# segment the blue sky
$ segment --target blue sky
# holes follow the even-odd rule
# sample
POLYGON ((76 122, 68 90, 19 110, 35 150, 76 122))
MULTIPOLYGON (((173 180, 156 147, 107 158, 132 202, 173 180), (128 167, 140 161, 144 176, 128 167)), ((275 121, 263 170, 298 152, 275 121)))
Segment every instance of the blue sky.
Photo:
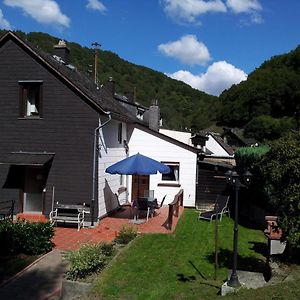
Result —
POLYGON ((92 42, 96 41, 102 44, 102 49, 113 51, 121 57, 133 63, 145 66, 164 73, 173 78, 184 81, 193 87, 211 94, 217 95, 233 84, 246 79, 248 74, 272 56, 290 51, 300 44, 300 0, 138 0, 0 0, 0 28, 10 29, 14 30, 19 29, 26 32, 37 31, 45 32, 67 40, 77 42, 84 46, 90 47, 92 42))

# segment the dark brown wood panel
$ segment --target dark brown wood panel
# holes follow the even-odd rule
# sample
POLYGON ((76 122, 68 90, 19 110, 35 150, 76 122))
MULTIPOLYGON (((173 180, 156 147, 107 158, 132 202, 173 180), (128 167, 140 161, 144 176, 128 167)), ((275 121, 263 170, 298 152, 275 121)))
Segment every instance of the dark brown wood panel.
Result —
MULTIPOLYGON (((0 50, 0 158, 13 151, 19 151, 54 152, 55 155, 46 186, 50 188, 55 185, 55 200, 67 203, 78 203, 82 202, 89 203, 92 196, 93 136, 94 130, 98 125, 98 114, 58 79, 12 41, 8 41, 0 50), (25 119, 19 118, 19 80, 43 80, 43 110, 41 119, 25 119)), ((18 200, 18 190, 1 189, 8 171, 8 166, 0 165, 0 201, 15 199, 18 200)), ((51 208, 51 195, 47 192, 45 203, 45 214, 48 214, 51 208)), ((16 209, 21 210, 17 205, 16 209)))
POLYGON ((211 205, 215 203, 216 197, 218 194, 222 194, 226 188, 226 182, 223 171, 208 170, 200 168, 198 174, 198 183, 196 187, 196 206, 202 206, 211 205))

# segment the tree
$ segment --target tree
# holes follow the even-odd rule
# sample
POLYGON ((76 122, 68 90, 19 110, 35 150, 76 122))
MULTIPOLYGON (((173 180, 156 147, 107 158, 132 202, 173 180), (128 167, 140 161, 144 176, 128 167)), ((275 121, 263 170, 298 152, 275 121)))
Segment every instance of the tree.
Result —
POLYGON ((292 118, 285 117, 280 119, 274 118, 268 115, 262 115, 252 119, 244 128, 244 135, 247 137, 251 137, 256 139, 259 141, 268 140, 272 140, 277 139, 284 135, 289 131, 296 128, 296 121, 292 118))
MULTIPOLYGON (((143 66, 136 65, 124 60, 113 52, 100 49, 98 56, 98 74, 99 84, 105 85, 111 76, 116 81, 116 92, 121 95, 130 93, 134 93, 136 101, 142 105, 149 106, 153 99, 158 99, 161 111, 164 118, 164 126, 169 129, 182 130, 185 128, 199 130, 211 125, 215 122, 216 115, 214 112, 217 108, 217 102, 218 98, 195 89, 180 81, 172 79, 164 74, 143 66), (198 111, 205 114, 204 118, 201 115, 195 116, 198 111), (207 109, 202 108, 207 107, 207 109)), ((94 62, 94 50, 90 48, 82 46, 76 43, 67 41, 67 44, 70 49, 70 61, 80 72, 90 76, 89 70, 94 62)), ((59 38, 40 32, 34 32, 26 34, 17 30, 17 34, 42 50, 49 53, 53 53, 53 45, 57 44, 59 38)), ((0 36, 6 32, 0 30, 0 36)))
POLYGON ((294 131, 272 143, 270 149, 261 162, 261 170, 264 177, 266 191, 269 197, 270 204, 272 204, 275 212, 279 217, 279 224, 284 231, 285 236, 292 246, 292 247, 300 249, 300 131, 294 131))
MULTIPOLYGON (((300 87, 299 89, 300 73, 300 45, 296 49, 287 54, 276 56, 265 62, 248 76, 247 80, 233 86, 221 94, 219 98, 221 106, 218 123, 224 125, 235 127, 243 127, 254 119, 266 115, 278 120, 284 118, 292 118, 299 124, 300 106, 299 101, 300 87)), ((269 120, 263 119, 265 127, 276 127, 274 120, 269 120)), ((252 123, 252 128, 254 131, 256 125, 252 123)), ((259 134, 263 133, 258 126, 259 134)), ((261 120, 256 119, 254 123, 256 123, 261 120)))

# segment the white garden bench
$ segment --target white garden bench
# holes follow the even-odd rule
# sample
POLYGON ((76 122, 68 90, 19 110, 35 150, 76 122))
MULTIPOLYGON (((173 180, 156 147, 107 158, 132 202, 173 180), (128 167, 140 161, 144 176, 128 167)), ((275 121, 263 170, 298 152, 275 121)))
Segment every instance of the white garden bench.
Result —
POLYGON ((59 222, 62 223, 67 224, 65 223, 77 224, 78 228, 78 232, 82 226, 84 229, 85 214, 89 213, 89 208, 84 205, 86 204, 76 204, 78 205, 70 204, 57 204, 54 209, 50 212, 49 217, 51 225, 53 226, 59 222))

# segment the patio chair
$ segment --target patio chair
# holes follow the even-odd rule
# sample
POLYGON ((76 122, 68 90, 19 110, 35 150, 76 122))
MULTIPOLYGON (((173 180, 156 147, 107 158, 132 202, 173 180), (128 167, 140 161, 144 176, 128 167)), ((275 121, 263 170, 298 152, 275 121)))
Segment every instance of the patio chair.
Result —
POLYGON ((146 212, 146 220, 148 221, 150 213, 151 207, 148 202, 148 198, 146 197, 140 197, 137 199, 137 203, 138 215, 141 212, 146 212))
POLYGON ((201 219, 213 221, 211 220, 215 217, 221 216, 220 217, 220 221, 222 220, 222 216, 226 213, 230 216, 230 214, 228 206, 229 196, 221 195, 217 195, 217 196, 214 208, 215 209, 203 212, 200 212, 199 215, 198 219, 201 219))
POLYGON ((148 202, 148 204, 150 208, 149 215, 151 215, 151 217, 153 217, 156 210, 158 210, 162 207, 167 195, 166 193, 162 199, 162 200, 159 204, 156 198, 154 201, 152 201, 148 202))

